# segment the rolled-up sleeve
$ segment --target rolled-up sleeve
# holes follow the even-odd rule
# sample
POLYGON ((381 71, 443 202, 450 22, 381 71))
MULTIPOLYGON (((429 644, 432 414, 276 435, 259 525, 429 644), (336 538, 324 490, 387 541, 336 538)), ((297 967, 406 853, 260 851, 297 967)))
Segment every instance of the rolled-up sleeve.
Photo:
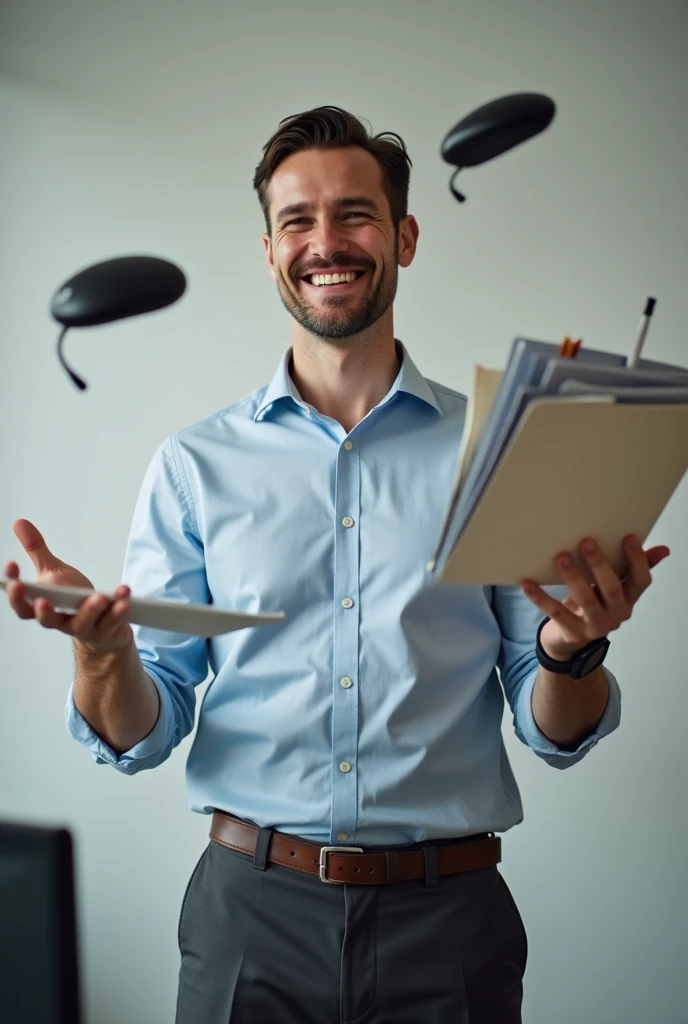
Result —
MULTIPOLYGON (((584 739, 574 751, 562 750, 542 733, 535 722, 532 710, 532 694, 539 668, 535 652, 536 633, 544 614, 524 596, 519 587, 495 587, 493 591, 492 608, 499 625, 502 639, 498 667, 505 694, 513 715, 514 731, 519 739, 550 765, 561 769, 569 767, 582 759, 599 741, 617 728, 620 722, 621 696, 617 680, 607 668, 603 667, 609 688, 609 696, 605 710, 594 732, 584 739)), ((545 587, 547 592, 561 600, 568 592, 566 587, 545 587)))
MULTIPOLYGON (((175 435, 162 444, 148 466, 136 504, 126 550, 122 579, 131 589, 132 597, 205 604, 210 600, 205 568, 204 552, 194 504, 175 435)), ((72 684, 67 698, 66 722, 69 733, 89 750, 97 763, 109 764, 128 775, 163 763, 194 726, 195 687, 204 682, 208 674, 207 638, 178 634, 132 623, 136 646, 144 669, 157 687, 160 698, 160 712, 152 731, 132 748, 118 756, 94 731, 74 705, 72 684)))

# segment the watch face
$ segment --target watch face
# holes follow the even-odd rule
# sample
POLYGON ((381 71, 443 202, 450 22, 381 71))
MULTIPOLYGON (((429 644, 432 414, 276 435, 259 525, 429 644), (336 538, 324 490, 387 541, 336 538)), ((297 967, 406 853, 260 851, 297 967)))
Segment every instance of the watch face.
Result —
POLYGON ((592 651, 587 657, 583 666, 581 666, 581 674, 579 678, 591 673, 601 665, 604 660, 608 647, 608 643, 603 641, 598 649, 592 651))

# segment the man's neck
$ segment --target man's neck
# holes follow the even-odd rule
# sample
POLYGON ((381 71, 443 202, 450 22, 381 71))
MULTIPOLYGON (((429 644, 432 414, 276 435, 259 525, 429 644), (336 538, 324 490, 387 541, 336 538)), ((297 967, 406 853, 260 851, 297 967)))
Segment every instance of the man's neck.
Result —
POLYGON ((395 344, 391 321, 376 331, 377 324, 365 334, 335 342, 323 340, 301 330, 294 330, 292 359, 289 370, 292 379, 302 398, 321 413, 338 421, 348 433, 385 397, 397 376, 401 363, 395 344))

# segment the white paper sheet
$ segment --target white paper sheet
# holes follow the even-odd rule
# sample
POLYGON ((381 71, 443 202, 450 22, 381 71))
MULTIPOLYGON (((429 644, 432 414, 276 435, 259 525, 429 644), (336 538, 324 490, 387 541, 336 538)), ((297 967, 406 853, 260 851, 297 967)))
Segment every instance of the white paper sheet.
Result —
MULTIPOLYGON (((212 605, 203 605, 129 597, 129 611, 125 618, 128 622, 183 634, 210 637, 249 627, 266 625, 285 619, 285 613, 258 614, 238 613, 224 610, 212 605)), ((51 601, 56 611, 74 614, 84 600, 99 591, 83 588, 33 584, 21 580, 26 589, 26 600, 31 604, 36 597, 45 597, 51 601)), ((0 580, 0 588, 5 590, 9 580, 0 580)), ((113 595, 104 594, 112 600, 113 595)))

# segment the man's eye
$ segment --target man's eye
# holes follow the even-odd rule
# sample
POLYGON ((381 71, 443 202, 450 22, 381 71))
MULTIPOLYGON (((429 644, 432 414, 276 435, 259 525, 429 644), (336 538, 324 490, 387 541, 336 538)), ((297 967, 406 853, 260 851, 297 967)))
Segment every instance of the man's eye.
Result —
MULTIPOLYGON (((293 218, 284 223, 283 230, 293 225, 298 225, 308 223, 308 217, 296 217, 298 218, 293 218)), ((353 218, 368 218, 368 213, 364 211, 350 211, 345 213, 342 219, 353 218)))

